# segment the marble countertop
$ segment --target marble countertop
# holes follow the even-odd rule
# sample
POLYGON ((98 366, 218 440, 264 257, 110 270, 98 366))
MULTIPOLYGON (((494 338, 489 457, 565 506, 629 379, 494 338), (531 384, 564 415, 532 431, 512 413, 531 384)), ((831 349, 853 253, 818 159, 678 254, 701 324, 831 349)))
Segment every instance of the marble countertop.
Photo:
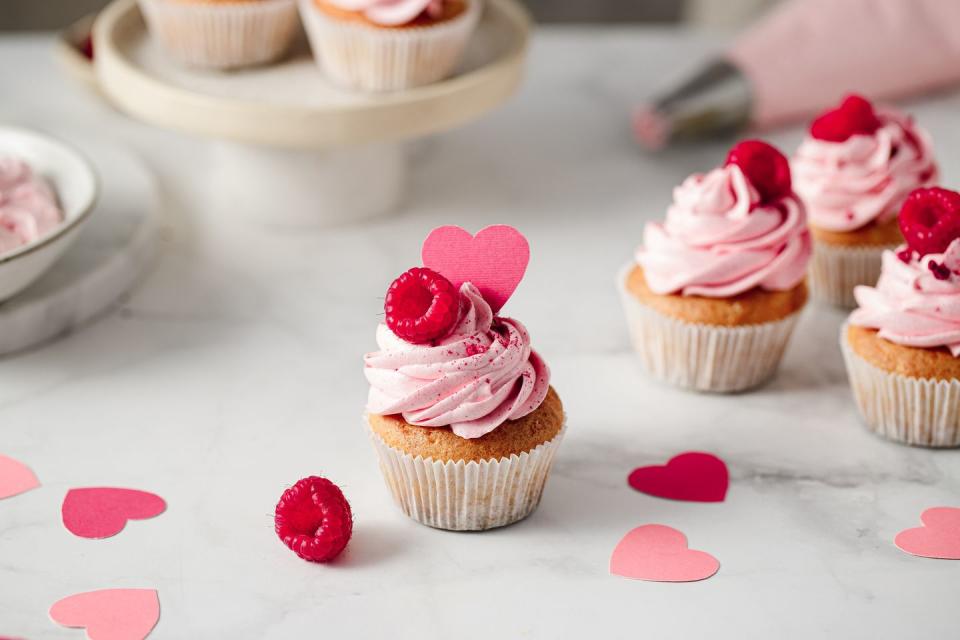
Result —
MULTIPOLYGON (((0 635, 67 639, 83 635, 51 624, 46 609, 64 595, 105 587, 158 588, 163 613, 152 638, 163 638, 450 637, 852 638, 945 637, 957 635, 956 598, 960 564, 909 557, 891 542, 929 506, 958 504, 960 452, 911 449, 870 436, 858 422, 836 341, 843 314, 814 306, 807 310, 776 380, 754 393, 724 397, 688 394, 645 379, 631 355, 613 275, 638 243, 643 220, 660 215, 679 179, 722 158, 724 143, 646 156, 629 139, 626 116, 633 102, 662 84, 664 66, 689 69, 718 41, 679 31, 540 29, 534 40, 527 83, 516 99, 480 122, 413 147, 410 193, 397 215, 356 226, 322 229, 234 219, 225 194, 200 207, 209 143, 135 124, 59 73, 47 36, 0 37, 0 119, 122 141, 144 155, 165 184, 170 229, 159 266, 115 312, 51 345, 0 361, 0 451, 31 464, 44 486, 0 504, 0 635), (569 412, 569 428, 540 509, 521 524, 480 535, 430 530, 405 518, 391 502, 360 421, 366 390, 359 357, 372 347, 383 291, 394 275, 417 263, 419 242, 434 225, 452 222, 474 230, 497 221, 514 224, 530 236, 534 258, 509 311, 527 324, 569 412), (355 511, 356 529, 347 554, 331 567, 302 563, 275 538, 271 511, 284 487, 311 473, 328 476, 342 486, 355 511), (646 522, 673 525, 722 562, 716 577, 690 585, 635 582, 608 575, 608 556, 623 533, 646 522), (59 523, 59 505, 68 487, 125 485, 155 491, 168 501, 167 513, 104 542, 75 538, 59 523), (687 450, 709 450, 727 459, 733 479, 726 503, 677 503, 644 496, 626 487, 628 471, 687 450)), ((960 185, 960 96, 948 94, 910 106, 933 134, 947 184, 960 185)), ((798 130, 770 134, 787 148, 797 143, 798 130)))

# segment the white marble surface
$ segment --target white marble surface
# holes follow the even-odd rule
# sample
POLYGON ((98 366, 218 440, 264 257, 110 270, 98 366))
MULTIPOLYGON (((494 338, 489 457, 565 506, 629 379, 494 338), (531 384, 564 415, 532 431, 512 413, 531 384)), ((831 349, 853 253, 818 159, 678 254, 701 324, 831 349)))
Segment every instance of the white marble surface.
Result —
MULTIPOLYGON (((841 314, 811 307, 775 381, 752 395, 710 398, 661 387, 641 377, 630 353, 612 277, 637 242, 643 219, 659 215, 680 177, 720 160, 723 144, 647 157, 627 137, 627 110, 635 99, 660 84, 664 66, 690 66, 711 44, 691 35, 644 31, 542 30, 536 38, 526 87, 515 101, 481 122, 416 147, 410 195, 396 218, 326 231, 261 222, 235 221, 226 192, 202 207, 207 144, 133 124, 58 76, 49 56, 50 38, 0 38, 0 116, 22 121, 47 119, 127 142, 147 155, 166 181, 175 233, 157 270, 118 312, 51 346, 0 361, 0 451, 30 463, 45 486, 0 504, 0 635, 78 639, 82 632, 57 628, 45 618, 50 603, 72 592, 115 586, 156 587, 163 614, 153 638, 438 637, 862 638, 955 637, 959 564, 908 557, 891 544, 897 531, 916 524, 922 508, 960 502, 960 452, 908 449, 869 436, 858 423, 835 340, 841 314), (474 229, 491 222, 512 222, 530 235, 532 267, 508 310, 527 323, 569 410, 569 429, 541 508, 514 527, 478 535, 433 531, 406 520, 390 502, 359 420, 366 390, 359 357, 371 347, 383 291, 392 277, 417 261, 419 241, 434 224, 455 223, 474 229), (343 487, 356 512, 356 531, 347 555, 332 567, 307 564, 290 553, 272 534, 271 509, 284 487, 307 474, 326 474, 343 487), (715 578, 695 584, 654 584, 608 576, 608 553, 629 528, 652 521, 676 526, 723 563, 715 578), (168 512, 105 541, 75 539, 58 522, 60 500, 68 487, 103 484, 151 489, 169 500, 168 512), (628 490, 624 480, 631 468, 692 449, 714 451, 729 462, 733 483, 725 504, 687 504, 658 500, 628 490)), ((943 95, 914 107, 936 139, 947 184, 960 184, 960 98, 943 95)), ((787 145, 797 142, 797 131, 772 136, 787 145)))

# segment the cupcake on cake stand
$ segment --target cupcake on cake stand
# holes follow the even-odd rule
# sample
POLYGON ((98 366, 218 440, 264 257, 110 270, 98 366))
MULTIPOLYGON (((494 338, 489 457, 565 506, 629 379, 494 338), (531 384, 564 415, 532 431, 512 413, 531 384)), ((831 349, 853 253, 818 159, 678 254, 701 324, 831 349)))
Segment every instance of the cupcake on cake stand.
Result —
POLYGON ((404 142, 457 127, 483 115, 509 98, 520 82, 529 33, 529 17, 515 0, 487 0, 459 67, 447 79, 410 89, 369 94, 335 85, 318 68, 304 40, 287 57, 274 65, 224 72, 188 68, 163 52, 149 32, 136 0, 116 0, 99 16, 95 30, 96 72, 101 89, 116 106, 133 117, 154 125, 215 139, 216 160, 202 170, 212 196, 228 201, 238 213, 280 224, 332 224, 355 221, 391 211, 402 196, 405 180, 404 142))

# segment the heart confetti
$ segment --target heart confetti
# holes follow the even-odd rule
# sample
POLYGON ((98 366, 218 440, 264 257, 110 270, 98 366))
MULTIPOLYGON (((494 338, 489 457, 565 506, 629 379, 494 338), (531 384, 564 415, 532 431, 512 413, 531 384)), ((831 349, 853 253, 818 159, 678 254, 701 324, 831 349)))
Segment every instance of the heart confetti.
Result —
POLYGON ((0 454, 0 499, 15 496, 40 486, 38 479, 31 469, 21 462, 7 456, 0 454))
POLYGON ((110 537, 120 532, 128 520, 152 518, 163 513, 167 506, 164 500, 155 494, 139 490, 119 488, 77 488, 69 491, 65 497, 62 506, 62 517, 65 527, 77 536, 98 539, 110 537))
POLYGON ((65 627, 84 627, 89 640, 142 640, 148 636, 157 624, 160 613, 160 605, 157 591, 152 589, 106 589, 76 594, 62 599, 50 607, 49 614, 54 622, 65 627))
POLYGON ((641 467, 632 471, 628 477, 628 484, 636 490, 654 496, 674 500, 704 502, 722 502, 725 498, 729 483, 729 476, 727 467, 723 460, 709 453, 695 452, 686 452, 671 458, 666 465, 660 465, 641 467))
POLYGON ((960 508, 946 507, 936 507, 925 510, 920 518, 924 526, 908 529, 900 532, 895 539, 895 545, 902 550, 913 555, 929 558, 960 560, 960 508))
POLYGON ((668 526, 657 524, 651 524, 638 527, 627 533, 614 549, 610 562, 610 572, 615 575, 633 579, 662 582, 687 582, 704 580, 716 574, 720 565, 718 560, 707 552, 688 549, 686 536, 681 532, 668 526))
POLYGON ((475 285, 496 313, 501 309, 517 288, 524 275, 530 259, 530 251, 527 239, 513 227, 505 225, 493 225, 483 229, 473 236, 458 226, 444 226, 434 229, 425 240, 421 252, 423 264, 447 278, 458 288, 466 281, 475 285))

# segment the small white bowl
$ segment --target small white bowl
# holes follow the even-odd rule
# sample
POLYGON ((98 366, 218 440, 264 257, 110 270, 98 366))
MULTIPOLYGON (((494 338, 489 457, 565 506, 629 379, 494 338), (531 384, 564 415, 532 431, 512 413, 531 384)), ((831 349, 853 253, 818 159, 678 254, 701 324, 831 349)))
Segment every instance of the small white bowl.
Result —
POLYGON ((34 241, 0 256, 0 302, 5 301, 24 289, 46 272, 74 241, 91 214, 98 196, 98 180, 92 165, 79 153, 63 143, 43 134, 20 128, 0 126, 0 155, 17 157, 28 163, 35 173, 50 182, 57 196, 64 215, 64 221, 53 230, 34 241))

